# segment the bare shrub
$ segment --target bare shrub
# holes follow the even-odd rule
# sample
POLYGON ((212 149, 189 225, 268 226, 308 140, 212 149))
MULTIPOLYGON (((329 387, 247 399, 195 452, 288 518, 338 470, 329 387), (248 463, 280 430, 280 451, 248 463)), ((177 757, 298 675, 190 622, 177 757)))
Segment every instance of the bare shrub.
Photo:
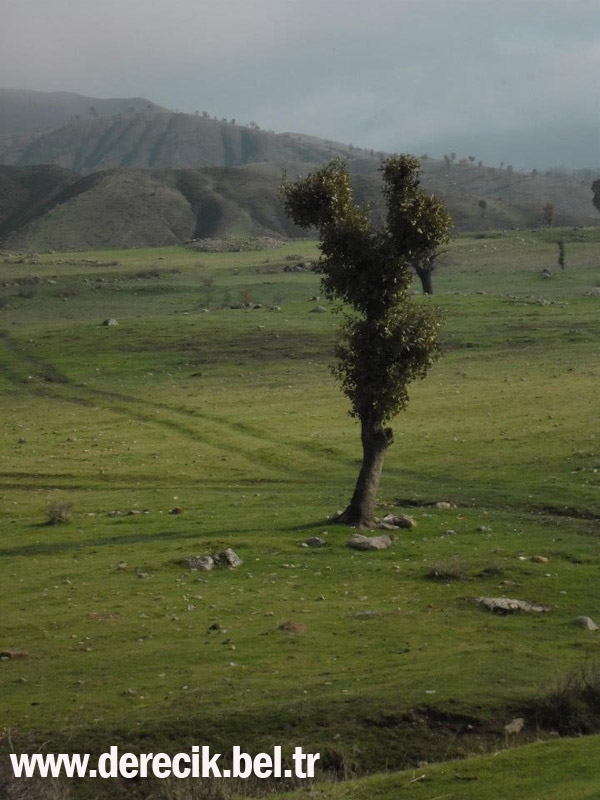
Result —
POLYGON ((560 678, 547 688, 544 694, 531 702, 528 714, 540 728, 555 731, 562 735, 575 735, 596 733, 600 731, 600 664, 587 666, 560 678))
POLYGON ((45 524, 51 525, 67 523, 72 520, 72 504, 64 501, 50 503, 46 511, 47 515, 47 523, 45 524))
POLYGON ((9 762, 3 759, 0 763, 0 797, 4 800, 68 800, 71 796, 67 784, 57 779, 33 777, 29 778, 16 778, 9 762))
POLYGON ((429 568, 427 575, 428 579, 442 582, 453 581, 463 581, 469 579, 469 567, 463 560, 457 557, 452 558, 434 563, 429 568))

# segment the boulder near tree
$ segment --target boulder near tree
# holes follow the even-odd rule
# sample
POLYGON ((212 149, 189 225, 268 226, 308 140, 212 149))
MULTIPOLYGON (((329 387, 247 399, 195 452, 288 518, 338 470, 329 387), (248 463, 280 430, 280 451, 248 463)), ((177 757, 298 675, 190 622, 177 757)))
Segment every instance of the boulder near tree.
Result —
POLYGON ((335 352, 336 360, 332 368, 351 404, 351 415, 360 421, 363 460, 352 498, 338 521, 363 528, 374 527, 376 496, 386 451, 393 442, 393 431, 387 424, 408 402, 407 385, 416 378, 425 376, 438 351, 439 317, 426 299, 413 297, 410 292, 414 264, 432 258, 441 244, 449 239, 451 219, 439 199, 422 191, 420 187, 420 162, 411 155, 388 156, 381 164, 382 192, 387 211, 385 224, 372 225, 368 210, 354 202, 350 173, 345 162, 337 159, 305 177, 291 183, 285 175, 281 184, 285 212, 301 229, 317 228, 321 255, 314 269, 320 273, 323 295, 340 304, 344 318, 335 352))

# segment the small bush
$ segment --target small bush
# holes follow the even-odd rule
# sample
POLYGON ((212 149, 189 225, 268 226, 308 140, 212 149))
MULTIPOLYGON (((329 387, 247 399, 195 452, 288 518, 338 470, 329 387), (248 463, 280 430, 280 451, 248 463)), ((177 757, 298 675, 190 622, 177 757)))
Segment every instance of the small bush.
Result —
POLYGON ((596 733, 600 731, 600 664, 592 667, 584 667, 578 672, 568 674, 549 687, 543 696, 532 701, 529 711, 529 715, 541 729, 555 731, 564 736, 596 733))
POLYGON ((72 518, 72 504, 65 502, 56 502, 49 505, 47 509, 47 524, 50 525, 61 524, 70 522, 72 518))
POLYGON ((427 575, 428 579, 442 582, 453 581, 463 581, 469 579, 469 568, 467 564, 458 557, 453 558, 435 563, 430 566, 427 575))

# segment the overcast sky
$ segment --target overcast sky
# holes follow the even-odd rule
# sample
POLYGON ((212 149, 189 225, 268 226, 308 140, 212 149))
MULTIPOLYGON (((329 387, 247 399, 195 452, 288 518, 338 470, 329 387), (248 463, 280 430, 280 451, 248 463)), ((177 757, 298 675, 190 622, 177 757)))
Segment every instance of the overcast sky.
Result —
POLYGON ((160 105, 183 111, 203 110, 243 122, 256 121, 263 129, 303 132, 375 149, 440 155, 451 151, 495 165, 501 160, 519 167, 572 165, 600 168, 600 0, 2 0, 0 20, 0 84, 5 88, 76 92, 95 97, 143 96, 160 105))

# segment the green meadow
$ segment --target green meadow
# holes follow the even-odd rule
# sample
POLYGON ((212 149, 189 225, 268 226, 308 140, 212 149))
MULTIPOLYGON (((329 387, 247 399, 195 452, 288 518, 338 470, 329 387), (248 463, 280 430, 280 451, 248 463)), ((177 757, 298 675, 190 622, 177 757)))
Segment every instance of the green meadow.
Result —
MULTIPOLYGON (((349 499, 361 461, 359 428, 328 369, 339 318, 319 297, 318 275, 288 268, 317 258, 316 243, 298 240, 269 250, 205 254, 184 248, 41 254, 3 253, 0 262, 0 651, 0 732, 3 752, 102 752, 114 744, 131 752, 183 751, 195 744, 257 753, 278 746, 322 753, 317 782, 295 789, 301 798, 593 798, 599 792, 598 739, 567 737, 600 729, 593 708, 578 716, 561 707, 550 723, 540 712, 554 686, 599 668, 599 633, 574 626, 573 619, 584 614, 599 623, 600 409, 600 229, 462 235, 452 243, 434 280, 433 302, 444 316, 442 356, 425 380, 412 385, 409 407, 394 422, 395 444, 388 452, 380 489, 380 513, 410 514, 417 527, 394 532, 393 546, 383 552, 356 552, 345 547, 352 530, 330 521, 349 499), (548 613, 499 616, 474 603, 479 596, 502 596, 549 605, 548 613), (237 569, 190 570, 182 560, 232 548, 244 562, 237 569), (503 727, 517 716, 526 719, 522 734, 508 738, 503 727), (557 238, 565 239, 566 270, 558 268, 557 238), (325 547, 302 546, 311 535, 323 538, 325 547)), ((56 788, 66 797, 212 798, 270 794, 296 787, 278 783, 88 781, 56 788)))

